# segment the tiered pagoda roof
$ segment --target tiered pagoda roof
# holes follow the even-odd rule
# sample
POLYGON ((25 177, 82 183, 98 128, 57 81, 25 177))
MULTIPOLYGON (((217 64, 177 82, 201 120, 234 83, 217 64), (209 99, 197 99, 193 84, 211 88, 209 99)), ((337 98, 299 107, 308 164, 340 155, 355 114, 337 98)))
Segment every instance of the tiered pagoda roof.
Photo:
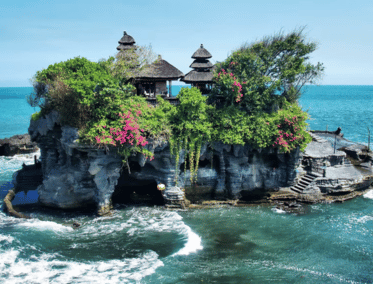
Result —
POLYGON ((183 81, 187 83, 212 83, 213 78, 213 74, 212 71, 213 65, 208 59, 212 57, 212 55, 203 47, 202 43, 201 46, 192 56, 193 59, 195 59, 191 65, 189 66, 194 69, 193 70, 186 74, 182 80, 183 81))
POLYGON ((134 38, 126 33, 126 31, 124 31, 124 34, 122 38, 118 41, 119 45, 117 48, 117 50, 126 50, 134 48, 136 48, 138 47, 134 45, 135 43, 135 42, 134 38))
POLYGON ((212 57, 212 56, 203 46, 203 44, 201 44, 200 48, 193 54, 191 58, 196 59, 207 59, 212 57))

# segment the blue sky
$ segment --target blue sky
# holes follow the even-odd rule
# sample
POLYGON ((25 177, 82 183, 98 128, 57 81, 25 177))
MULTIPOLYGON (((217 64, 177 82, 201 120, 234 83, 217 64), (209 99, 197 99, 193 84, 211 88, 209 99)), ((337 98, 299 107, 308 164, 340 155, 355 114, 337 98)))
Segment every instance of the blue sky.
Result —
POLYGON ((79 56, 95 61, 116 54, 116 48, 124 30, 134 37, 138 45, 152 44, 153 50, 184 73, 189 73, 192 53, 203 43, 213 56, 211 62, 223 61, 230 52, 245 42, 251 42, 280 31, 288 32, 305 25, 308 39, 319 43, 319 49, 311 54, 311 62, 323 62, 325 66, 325 74, 321 84, 366 85, 373 85, 373 1, 317 0, 308 1, 282 0, 253 1, 249 0, 228 1, 214 0, 191 0, 187 1, 167 0, 154 1, 140 0, 108 0, 104 1, 90 0, 59 1, 45 0, 2 0, 0 6, 0 87, 15 86, 31 86, 29 80, 35 73, 51 64, 79 56))

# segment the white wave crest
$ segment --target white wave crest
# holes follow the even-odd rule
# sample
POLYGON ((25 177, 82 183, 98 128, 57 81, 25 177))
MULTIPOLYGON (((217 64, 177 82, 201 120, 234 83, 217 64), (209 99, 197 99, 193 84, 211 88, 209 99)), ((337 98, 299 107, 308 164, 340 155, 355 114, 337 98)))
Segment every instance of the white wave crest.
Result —
POLYGON ((146 234, 149 232, 176 232, 184 236, 186 240, 185 246, 178 252, 173 255, 187 255, 203 249, 201 242, 201 238, 195 233, 182 220, 183 218, 177 212, 156 208, 133 208, 135 209, 124 212, 125 216, 121 216, 119 212, 116 212, 110 219, 110 223, 107 223, 105 218, 99 218, 86 223, 79 230, 79 235, 86 235, 90 237, 100 237, 114 233, 124 231, 131 237, 133 236, 146 234))
POLYGON ((173 255, 188 255, 191 253, 195 253, 199 250, 203 249, 201 238, 197 234, 193 232, 191 228, 185 224, 182 220, 183 218, 177 212, 169 211, 164 211, 159 215, 157 217, 153 216, 152 218, 144 218, 144 216, 139 215, 135 214, 129 221, 131 223, 140 224, 140 227, 138 226, 132 228, 128 230, 128 234, 132 236, 138 232, 139 228, 142 228, 146 231, 169 232, 176 231, 183 234, 187 237, 187 241, 184 247, 173 255))
POLYGON ((363 195, 364 197, 369 199, 373 199, 373 190, 371 190, 369 191, 363 195))
POLYGON ((4 235, 0 235, 0 243, 3 242, 12 243, 14 239, 13 237, 4 235))
POLYGON ((188 255, 191 253, 195 253, 199 250, 203 250, 203 246, 201 244, 201 238, 195 233, 191 230, 191 228, 185 225, 186 226, 186 230, 188 234, 188 240, 184 247, 176 253, 175 252, 174 256, 179 255, 188 255))
POLYGON ((48 230, 56 232, 56 233, 60 232, 64 232, 73 231, 73 228, 71 227, 60 224, 50 221, 41 221, 36 219, 33 219, 29 220, 25 221, 27 222, 19 223, 18 226, 42 231, 43 230, 48 230))
POLYGON ((11 250, 4 253, 0 253, 0 279, 6 280, 6 283, 101 283, 123 283, 136 281, 137 282, 146 276, 153 274, 157 268, 163 266, 163 262, 158 259, 158 255, 154 252, 149 252, 144 254, 138 258, 93 262, 88 262, 84 263, 80 262, 59 260, 57 254, 44 254, 40 257, 32 259, 32 261, 26 260, 19 257, 19 251, 11 250))
POLYGON ((373 220, 373 216, 366 216, 368 215, 364 216, 360 218, 356 219, 356 222, 361 223, 366 223, 367 221, 371 221, 373 220))
POLYGON ((282 209, 275 207, 271 209, 273 210, 271 211, 275 211, 273 212, 280 214, 284 214, 287 212, 282 209))

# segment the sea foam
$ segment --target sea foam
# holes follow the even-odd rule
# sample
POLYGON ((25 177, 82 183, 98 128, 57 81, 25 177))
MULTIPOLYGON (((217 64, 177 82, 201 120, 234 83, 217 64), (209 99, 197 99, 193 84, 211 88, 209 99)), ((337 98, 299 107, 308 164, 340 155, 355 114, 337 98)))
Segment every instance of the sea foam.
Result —
POLYGON ((201 244, 201 238, 195 233, 191 230, 191 228, 186 225, 185 224, 185 228, 186 230, 188 235, 188 239, 187 242, 183 248, 176 253, 175 252, 174 256, 179 255, 188 255, 192 253, 196 253, 198 250, 202 250, 203 248, 203 246, 201 244))
POLYGON ((21 227, 25 227, 28 229, 32 229, 41 231, 46 230, 53 231, 57 233, 73 231, 73 228, 71 227, 60 224, 50 221, 43 221, 35 219, 30 219, 32 220, 27 220, 26 222, 20 223, 17 225, 21 227))
POLYGON ((58 260, 55 254, 44 254, 37 258, 31 261, 21 258, 19 252, 12 249, 4 253, 0 253, 0 279, 6 279, 7 283, 101 283, 117 283, 138 282, 146 276, 153 274, 157 268, 163 266, 163 262, 158 259, 158 255, 154 252, 149 252, 144 254, 137 258, 92 262, 81 262, 58 260))
POLYGON ((363 195, 365 198, 373 199, 373 190, 371 190, 369 191, 363 195))

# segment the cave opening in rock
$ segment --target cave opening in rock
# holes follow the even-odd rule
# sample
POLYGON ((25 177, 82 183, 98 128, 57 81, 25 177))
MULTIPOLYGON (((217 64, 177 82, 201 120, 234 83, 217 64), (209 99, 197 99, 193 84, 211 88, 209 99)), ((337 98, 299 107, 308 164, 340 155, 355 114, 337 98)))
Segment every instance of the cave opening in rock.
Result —
POLYGON ((140 173, 142 170, 141 166, 135 162, 130 162, 130 172, 124 168, 119 179, 116 187, 112 196, 112 204, 124 204, 135 205, 139 204, 150 205, 164 205, 164 200, 161 192, 157 188, 157 183, 155 179, 151 178, 147 178, 143 177, 140 173))

